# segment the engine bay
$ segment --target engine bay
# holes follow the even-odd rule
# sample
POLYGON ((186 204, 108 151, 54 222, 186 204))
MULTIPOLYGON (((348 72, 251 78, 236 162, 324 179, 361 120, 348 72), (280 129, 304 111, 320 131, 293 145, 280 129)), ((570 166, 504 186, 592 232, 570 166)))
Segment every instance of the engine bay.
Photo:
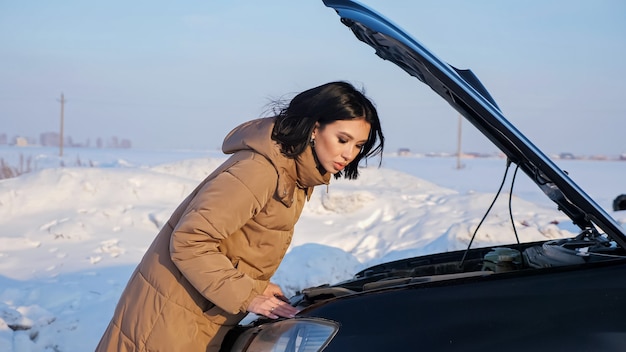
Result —
POLYGON ((626 251, 606 236, 590 229, 582 232, 577 237, 498 247, 482 248, 429 255, 390 262, 368 268, 356 274, 352 279, 333 285, 324 285, 305 289, 295 295, 291 301, 295 306, 305 307, 318 301, 372 290, 409 285, 417 285, 450 280, 470 280, 475 278, 513 272, 536 270, 556 267, 585 265, 594 262, 615 260, 622 261, 626 259, 626 251))

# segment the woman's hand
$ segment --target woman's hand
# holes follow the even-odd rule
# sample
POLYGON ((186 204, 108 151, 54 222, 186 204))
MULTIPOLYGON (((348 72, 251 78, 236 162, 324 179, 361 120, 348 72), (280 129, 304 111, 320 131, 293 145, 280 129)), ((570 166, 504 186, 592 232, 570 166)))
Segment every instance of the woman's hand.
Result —
POLYGON ((298 310, 290 304, 280 288, 280 287, 270 282, 262 295, 259 295, 254 298, 249 305, 247 310, 250 312, 268 317, 274 319, 278 319, 279 317, 292 318, 298 313, 298 310))

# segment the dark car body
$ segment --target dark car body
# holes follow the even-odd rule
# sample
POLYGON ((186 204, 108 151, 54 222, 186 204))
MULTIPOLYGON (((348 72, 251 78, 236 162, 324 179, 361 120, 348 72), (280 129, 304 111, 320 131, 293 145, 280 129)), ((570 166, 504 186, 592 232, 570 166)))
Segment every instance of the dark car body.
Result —
POLYGON ((325 5, 336 10, 343 24, 350 28, 358 39, 374 48, 378 56, 395 64, 430 87, 496 145, 506 156, 510 163, 523 171, 580 230, 579 235, 571 238, 488 248, 477 248, 410 258, 378 265, 356 273, 353 279, 336 284, 306 289, 290 299, 292 304, 303 309, 296 318, 279 321, 261 319, 233 330, 225 341, 224 350, 249 351, 269 350, 282 351, 474 351, 480 350, 525 351, 626 351, 626 231, 506 119, 485 88, 471 71, 457 69, 440 60, 397 26, 369 8, 350 0, 324 0, 325 5))

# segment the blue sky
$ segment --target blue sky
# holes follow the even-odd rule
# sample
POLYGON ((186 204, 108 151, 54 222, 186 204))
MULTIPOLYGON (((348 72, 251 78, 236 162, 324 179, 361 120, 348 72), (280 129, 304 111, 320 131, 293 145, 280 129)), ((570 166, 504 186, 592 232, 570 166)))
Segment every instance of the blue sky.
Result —
MULTIPOLYGON (((80 142, 113 136, 131 139, 136 148, 219 148, 224 135, 238 123, 263 115, 268 101, 330 81, 345 80, 364 87, 379 109, 390 152, 403 146, 417 152, 455 152, 458 114, 430 89, 395 66, 378 58, 372 49, 357 40, 322 1, 177 1, 16 1, 0 0, 0 133, 37 137, 42 132, 59 130, 60 94, 65 94, 65 134, 80 142)), ((626 64, 626 1, 490 1, 434 0, 412 1, 367 0, 362 2, 395 22, 445 61, 459 68, 470 68, 481 79, 507 117, 524 134, 547 153, 618 154, 626 152, 626 64)), ((493 152, 494 148, 466 122, 463 131, 463 150, 493 152)))

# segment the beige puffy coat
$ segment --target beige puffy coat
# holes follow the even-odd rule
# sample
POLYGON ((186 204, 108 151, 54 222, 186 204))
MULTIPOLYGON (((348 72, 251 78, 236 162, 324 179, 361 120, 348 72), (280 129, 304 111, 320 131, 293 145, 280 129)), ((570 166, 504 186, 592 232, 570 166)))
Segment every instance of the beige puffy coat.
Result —
POLYGON ((295 224, 314 185, 328 184, 330 175, 320 175, 310 147, 296 159, 287 158, 281 153, 278 145, 270 139, 274 118, 265 118, 247 122, 233 130, 224 140, 223 151, 233 155, 204 180, 179 206, 157 236, 129 280, 96 351, 217 351, 226 332, 246 315, 246 310, 253 297, 263 292, 282 259, 291 241, 295 224))

